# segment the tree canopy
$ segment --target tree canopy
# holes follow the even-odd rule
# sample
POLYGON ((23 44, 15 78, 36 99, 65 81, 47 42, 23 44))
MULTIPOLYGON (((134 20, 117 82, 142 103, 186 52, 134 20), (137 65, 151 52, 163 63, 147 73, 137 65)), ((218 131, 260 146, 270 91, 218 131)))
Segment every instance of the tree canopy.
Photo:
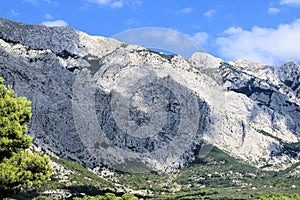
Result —
POLYGON ((37 187, 49 179, 51 172, 50 160, 48 156, 41 156, 37 153, 33 153, 28 149, 32 144, 33 139, 30 136, 26 135, 28 129, 26 123, 29 122, 32 115, 31 110, 31 102, 24 97, 17 97, 17 96, 11 86, 6 87, 3 83, 4 79, 0 77, 0 198, 6 197, 20 191, 24 188, 37 187))

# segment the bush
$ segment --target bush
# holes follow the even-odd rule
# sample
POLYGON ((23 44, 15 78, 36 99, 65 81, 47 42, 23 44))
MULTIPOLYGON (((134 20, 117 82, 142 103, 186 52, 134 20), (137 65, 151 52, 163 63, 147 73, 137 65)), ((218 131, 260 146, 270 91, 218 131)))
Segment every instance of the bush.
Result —
POLYGON ((31 102, 23 97, 17 97, 11 86, 7 87, 3 84, 4 80, 0 76, 0 199, 10 196, 20 191, 24 188, 36 187, 47 181, 49 179, 51 172, 51 166, 49 165, 50 159, 46 156, 41 156, 36 153, 31 153, 28 149, 32 143, 32 138, 26 134, 27 130, 27 124, 31 117, 31 102))

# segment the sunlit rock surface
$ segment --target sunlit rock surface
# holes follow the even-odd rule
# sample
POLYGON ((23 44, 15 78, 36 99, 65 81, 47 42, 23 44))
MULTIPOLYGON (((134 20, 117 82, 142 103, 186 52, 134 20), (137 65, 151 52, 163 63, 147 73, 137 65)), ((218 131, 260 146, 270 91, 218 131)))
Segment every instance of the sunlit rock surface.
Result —
POLYGON ((203 142, 212 144, 233 156, 258 167, 266 166, 271 170, 284 169, 299 160, 300 118, 300 66, 292 61, 278 67, 268 66, 241 60, 228 63, 205 53, 196 53, 187 60, 178 55, 166 56, 135 45, 126 44, 110 38, 91 36, 67 27, 47 27, 40 25, 27 25, 0 18, 0 76, 4 77, 7 84, 12 85, 18 95, 28 97, 32 102, 33 117, 29 125, 29 134, 35 138, 34 143, 61 156, 72 158, 92 168, 105 164, 120 170, 126 170, 140 165, 155 169, 170 171, 178 169, 198 156, 205 156, 211 148, 203 148, 203 142))

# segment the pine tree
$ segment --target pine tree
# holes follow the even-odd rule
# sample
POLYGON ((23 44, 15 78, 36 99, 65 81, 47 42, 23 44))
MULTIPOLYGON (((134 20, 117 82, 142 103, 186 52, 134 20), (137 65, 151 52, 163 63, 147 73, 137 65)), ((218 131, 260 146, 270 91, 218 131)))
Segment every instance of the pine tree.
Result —
POLYGON ((6 87, 3 83, 5 81, 0 76, 0 198, 7 197, 20 191, 24 188, 28 188, 40 186, 43 183, 49 179, 51 171, 50 160, 48 156, 41 156, 36 153, 32 153, 29 149, 32 143, 32 138, 26 134, 28 129, 26 123, 30 122, 31 114, 31 102, 23 97, 17 97, 17 96, 11 86, 6 87))

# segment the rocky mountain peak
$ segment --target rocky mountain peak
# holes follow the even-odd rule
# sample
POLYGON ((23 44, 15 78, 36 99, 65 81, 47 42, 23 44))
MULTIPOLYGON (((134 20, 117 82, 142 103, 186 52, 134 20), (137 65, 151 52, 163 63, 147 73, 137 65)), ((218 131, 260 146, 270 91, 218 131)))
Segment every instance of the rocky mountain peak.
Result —
POLYGON ((32 102, 33 117, 29 126, 29 132, 35 139, 36 144, 61 156, 72 158, 92 168, 105 164, 120 170, 127 170, 133 167, 158 169, 167 171, 177 169, 195 158, 199 152, 203 157, 209 150, 206 143, 214 145, 233 156, 257 167, 269 166, 265 169, 274 170, 283 169, 299 161, 300 115, 299 101, 300 81, 299 65, 293 62, 289 62, 280 67, 267 66, 245 61, 239 61, 227 63, 206 53, 196 53, 187 60, 177 55, 162 55, 140 46, 127 44, 114 39, 90 35, 67 27, 55 27, 51 28, 40 25, 27 25, 0 18, 0 76, 4 77, 7 84, 12 85, 18 95, 28 97, 32 102))

